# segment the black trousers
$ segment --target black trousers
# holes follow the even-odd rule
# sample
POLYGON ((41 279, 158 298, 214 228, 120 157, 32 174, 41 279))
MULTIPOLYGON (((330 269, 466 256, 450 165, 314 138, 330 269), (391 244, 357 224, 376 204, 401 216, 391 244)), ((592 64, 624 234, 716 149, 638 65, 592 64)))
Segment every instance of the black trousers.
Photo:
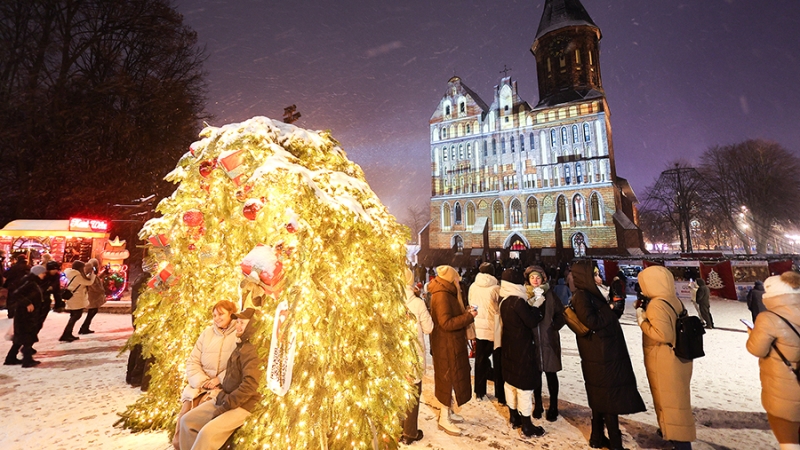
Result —
POLYGON ((70 317, 62 335, 62 337, 66 337, 73 336, 73 332, 75 324, 77 323, 83 312, 82 308, 75 310, 69 310, 70 317))
MULTIPOLYGON (((552 408, 557 407, 559 388, 559 383, 557 375, 557 372, 545 372, 550 400, 550 407, 552 408)), ((537 408, 543 408, 542 401, 542 393, 543 387, 541 383, 537 383, 534 387, 534 403, 537 408)), ((541 381, 541 371, 538 377, 541 381)))
POLYGON ((714 327, 712 316, 710 312, 710 303, 698 303, 700 311, 701 316, 707 327, 714 327))
POLYGON ((90 331, 91 322, 95 316, 98 312, 99 308, 91 308, 87 310, 87 315, 79 331, 85 333, 90 331))
POLYGON ((410 438, 416 438, 418 434, 418 426, 419 404, 422 387, 422 381, 416 383, 418 398, 413 407, 409 410, 407 415, 403 422, 403 435, 410 438))
POLYGON ((477 339, 475 349, 475 371, 474 392, 477 397, 482 397, 486 395, 487 381, 492 371, 492 366, 490 358, 492 356, 493 348, 493 342, 487 340, 477 339))
POLYGON ((590 442, 594 443, 598 443, 602 442, 604 435, 604 428, 606 428, 608 432, 608 437, 610 444, 609 448, 615 449, 618 448, 622 448, 622 441, 621 432, 619 428, 619 422, 617 414, 600 413, 592 410, 592 417, 591 421, 592 427, 591 431, 590 442))
POLYGON ((504 379, 502 373, 502 347, 497 347, 492 354, 492 360, 494 367, 493 371, 494 375, 494 382, 495 396, 499 403, 505 404, 506 400, 504 388, 504 379))

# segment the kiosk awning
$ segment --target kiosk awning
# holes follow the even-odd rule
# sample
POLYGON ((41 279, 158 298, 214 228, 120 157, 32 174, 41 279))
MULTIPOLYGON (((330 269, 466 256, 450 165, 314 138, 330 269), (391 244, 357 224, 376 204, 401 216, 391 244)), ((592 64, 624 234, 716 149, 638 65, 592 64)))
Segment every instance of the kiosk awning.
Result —
POLYGON ((21 237, 54 236, 96 238, 106 238, 110 235, 104 232, 94 231, 82 231, 70 230, 70 220, 14 220, 0 230, 0 236, 21 237))

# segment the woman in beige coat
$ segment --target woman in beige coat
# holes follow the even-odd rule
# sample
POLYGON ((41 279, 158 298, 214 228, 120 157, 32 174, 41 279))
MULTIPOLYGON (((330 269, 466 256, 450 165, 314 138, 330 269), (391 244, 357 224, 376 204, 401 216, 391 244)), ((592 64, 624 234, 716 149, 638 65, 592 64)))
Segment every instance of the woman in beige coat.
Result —
POLYGON ((764 283, 765 292, 762 298, 766 310, 756 316, 755 325, 749 336, 746 347, 751 354, 759 357, 760 376, 762 387, 762 403, 772 430, 780 445, 781 450, 800 450, 800 385, 795 374, 784 362, 775 349, 779 350, 796 370, 800 359, 800 338, 793 329, 800 331, 800 274, 793 272, 786 272, 782 275, 769 277, 764 283))
POLYGON ((641 306, 637 304, 637 318, 642 331, 644 362, 660 429, 665 439, 672 441, 676 450, 691 449, 691 441, 696 440, 696 430, 692 412, 690 387, 693 365, 691 360, 682 359, 676 356, 672 347, 676 341, 676 325, 677 317, 685 308, 675 293, 674 276, 663 266, 651 266, 641 272, 637 278, 643 294, 650 299, 645 311, 641 306))

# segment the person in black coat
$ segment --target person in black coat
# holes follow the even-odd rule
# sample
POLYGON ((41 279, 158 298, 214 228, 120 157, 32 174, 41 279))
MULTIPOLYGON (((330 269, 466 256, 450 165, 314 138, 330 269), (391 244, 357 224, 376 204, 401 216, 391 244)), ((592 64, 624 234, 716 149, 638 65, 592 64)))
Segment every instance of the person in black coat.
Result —
POLYGON ((710 312, 710 289, 702 277, 698 277, 697 281, 698 289, 696 295, 696 301, 700 311, 699 311, 702 318, 707 329, 714 329, 713 318, 710 312))
POLYGON ((575 263, 572 268, 572 280, 575 290, 571 303, 579 320, 592 331, 587 336, 577 337, 578 347, 589 406, 592 411, 592 429, 589 444, 592 448, 622 449, 622 440, 619 428, 618 415, 635 413, 645 411, 645 405, 638 391, 635 377, 623 332, 617 317, 599 291, 594 281, 592 262, 583 260, 575 263), (608 431, 608 438, 603 433, 604 426, 608 431))
POLYGON ((527 303, 527 292, 524 286, 524 274, 516 269, 506 269, 502 275, 501 287, 499 293, 502 299, 500 305, 500 314, 502 322, 502 370, 505 383, 505 395, 510 415, 510 421, 513 428, 521 427, 520 433, 523 438, 544 435, 544 428, 532 424, 531 417, 533 409, 532 398, 533 391, 538 387, 541 391, 541 370, 537 362, 537 354, 534 341, 534 331, 544 316, 538 307, 544 302, 544 298, 532 306, 527 303))
POLYGON ((46 274, 42 282, 42 286, 44 290, 44 297, 42 307, 39 312, 39 331, 42 327, 50 310, 51 298, 55 301, 54 309, 58 310, 60 304, 62 312, 64 307, 64 302, 61 298, 60 269, 60 264, 55 261, 50 261, 45 264, 46 274))
POLYGON ((16 300, 13 293, 22 285, 23 279, 29 273, 30 269, 25 256, 19 255, 16 260, 16 263, 7 269, 4 273, 4 282, 3 286, 8 290, 7 304, 8 316, 10 319, 14 317, 16 310, 15 304, 16 300))
POLYGON ((34 367, 40 362, 33 360, 33 344, 38 341, 39 321, 39 311, 42 307, 44 296, 44 289, 42 284, 47 270, 42 266, 34 266, 28 275, 24 277, 20 286, 14 293, 16 311, 13 324, 14 330, 12 345, 5 359, 4 365, 15 365, 20 364, 25 368, 34 367), (17 359, 16 355, 21 350, 23 356, 22 360, 17 359))
POLYGON ((759 313, 766 310, 765 306, 762 299, 765 291, 762 281, 756 280, 753 287, 747 295, 747 304, 748 308, 751 312, 753 322, 755 323, 756 317, 759 313))

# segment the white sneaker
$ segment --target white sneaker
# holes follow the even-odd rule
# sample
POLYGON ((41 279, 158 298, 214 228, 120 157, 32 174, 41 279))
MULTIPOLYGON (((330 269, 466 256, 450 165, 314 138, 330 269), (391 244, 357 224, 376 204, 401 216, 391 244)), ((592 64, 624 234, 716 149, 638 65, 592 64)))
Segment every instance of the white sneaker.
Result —
POLYGON ((446 433, 450 435, 457 436, 461 436, 462 430, 450 421, 449 415, 449 411, 446 411, 444 408, 440 411, 440 415, 438 423, 438 428, 446 433))

